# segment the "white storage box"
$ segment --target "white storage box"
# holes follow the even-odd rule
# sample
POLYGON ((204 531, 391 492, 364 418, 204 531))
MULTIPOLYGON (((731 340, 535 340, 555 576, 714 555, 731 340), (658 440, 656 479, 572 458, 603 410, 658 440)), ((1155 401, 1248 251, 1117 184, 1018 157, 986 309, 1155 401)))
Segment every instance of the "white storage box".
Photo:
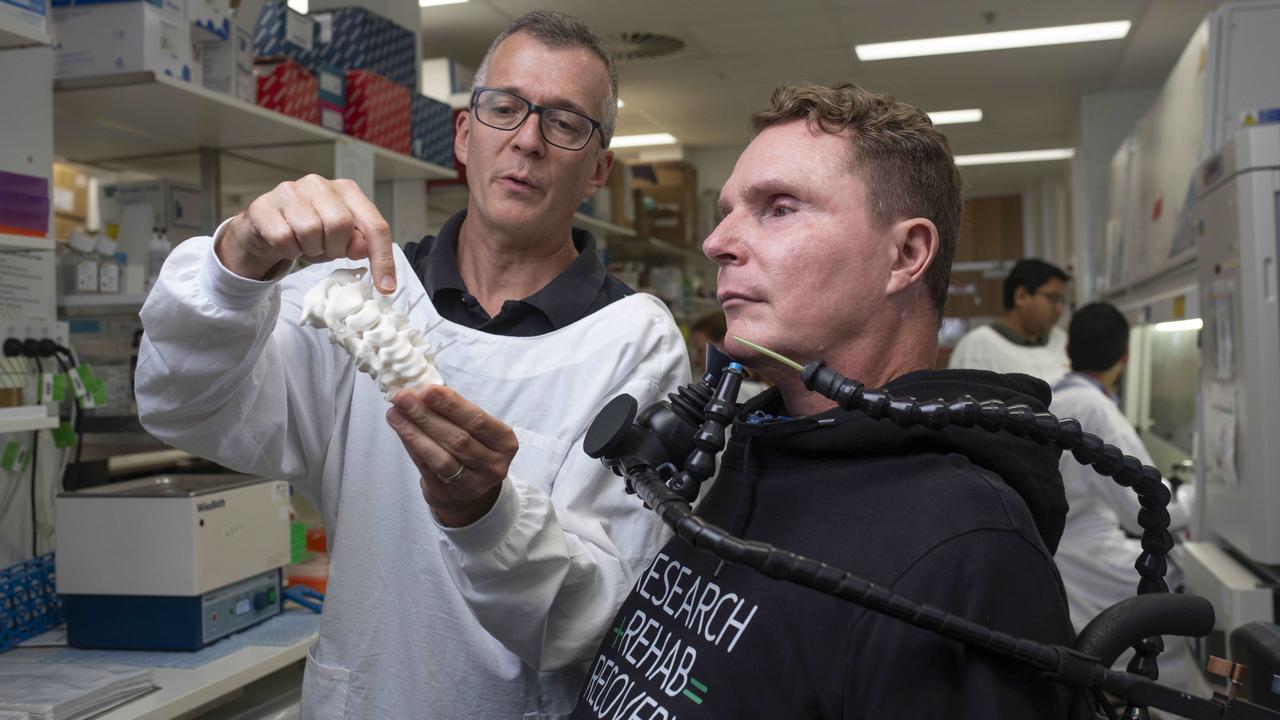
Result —
POLYGON ((185 0, 128 0, 121 2, 58 5, 54 7, 51 22, 52 46, 55 52, 55 77, 86 76, 127 72, 148 71, 200 84, 202 69, 192 39, 192 27, 186 19, 185 0))

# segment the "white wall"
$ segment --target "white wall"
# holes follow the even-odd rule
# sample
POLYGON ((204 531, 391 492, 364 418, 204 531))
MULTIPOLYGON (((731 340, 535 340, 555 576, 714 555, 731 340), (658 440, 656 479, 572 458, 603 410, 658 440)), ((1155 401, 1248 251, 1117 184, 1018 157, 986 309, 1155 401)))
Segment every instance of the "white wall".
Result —
POLYGON ((1072 222, 1074 242, 1073 266, 1081 271, 1074 286, 1077 301, 1081 303, 1094 299, 1096 278, 1086 276, 1086 270, 1094 266, 1090 249, 1104 247, 1109 170, 1112 157, 1157 96, 1157 89, 1107 92, 1084 95, 1081 99, 1076 129, 1076 154, 1072 164, 1072 222))
POLYGON ((1071 224, 1071 193, 1067 182, 1064 178, 1048 177, 1041 179, 1033 186, 1022 192, 1024 256, 1038 258, 1074 273, 1073 253, 1075 244, 1070 232, 1071 224))

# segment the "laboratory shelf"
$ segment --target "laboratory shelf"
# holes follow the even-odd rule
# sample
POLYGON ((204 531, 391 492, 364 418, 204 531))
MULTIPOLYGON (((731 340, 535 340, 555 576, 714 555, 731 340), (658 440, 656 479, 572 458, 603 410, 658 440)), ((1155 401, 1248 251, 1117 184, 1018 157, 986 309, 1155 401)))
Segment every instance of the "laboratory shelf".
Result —
POLYGON ((315 173, 331 177, 334 171, 334 144, 343 142, 366 147, 374 154, 376 180, 420 180, 457 177, 454 170, 402 154, 176 79, 146 71, 98 76, 57 79, 54 88, 54 130, 56 154, 72 162, 125 169, 135 160, 147 160, 194 153, 201 148, 216 149, 300 174, 315 173))
POLYGON ((609 237, 636 237, 635 229, 619 225, 582 213, 574 213, 573 226, 587 230, 598 236, 609 237))
POLYGON ((0 408, 0 433, 10 433, 25 432, 56 428, 59 424, 59 418, 55 416, 49 416, 46 407, 41 405, 6 408, 0 408))
POLYGON ((0 233, 0 252, 18 250, 53 250, 56 242, 51 238, 45 237, 41 238, 10 234, 0 233))
POLYGON ((58 307, 141 307, 146 298, 146 294, 85 294, 59 295, 57 299, 58 307))

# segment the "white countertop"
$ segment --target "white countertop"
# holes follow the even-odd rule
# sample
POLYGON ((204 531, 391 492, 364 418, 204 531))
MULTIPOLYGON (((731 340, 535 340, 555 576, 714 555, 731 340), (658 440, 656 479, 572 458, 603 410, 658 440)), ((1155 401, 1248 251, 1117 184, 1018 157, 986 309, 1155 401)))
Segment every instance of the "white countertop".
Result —
MULTIPOLYGON (((250 645, 195 669, 153 668, 153 681, 159 689, 118 707, 113 711, 97 716, 94 720, 168 720, 198 708, 305 657, 307 650, 317 637, 313 634, 290 646, 250 645)), ((40 661, 43 654, 54 652, 58 648, 18 648, 0 655, 0 661, 40 661)))

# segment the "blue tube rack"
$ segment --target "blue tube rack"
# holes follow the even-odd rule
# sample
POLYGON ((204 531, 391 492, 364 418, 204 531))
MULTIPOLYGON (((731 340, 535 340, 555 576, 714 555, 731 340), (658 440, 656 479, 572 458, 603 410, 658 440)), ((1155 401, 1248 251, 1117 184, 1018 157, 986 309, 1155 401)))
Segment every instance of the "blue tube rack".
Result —
POLYGON ((0 652, 8 650, 20 643, 52 628, 63 621, 61 601, 57 594, 54 577, 55 561, 51 552, 0 570, 0 652))

